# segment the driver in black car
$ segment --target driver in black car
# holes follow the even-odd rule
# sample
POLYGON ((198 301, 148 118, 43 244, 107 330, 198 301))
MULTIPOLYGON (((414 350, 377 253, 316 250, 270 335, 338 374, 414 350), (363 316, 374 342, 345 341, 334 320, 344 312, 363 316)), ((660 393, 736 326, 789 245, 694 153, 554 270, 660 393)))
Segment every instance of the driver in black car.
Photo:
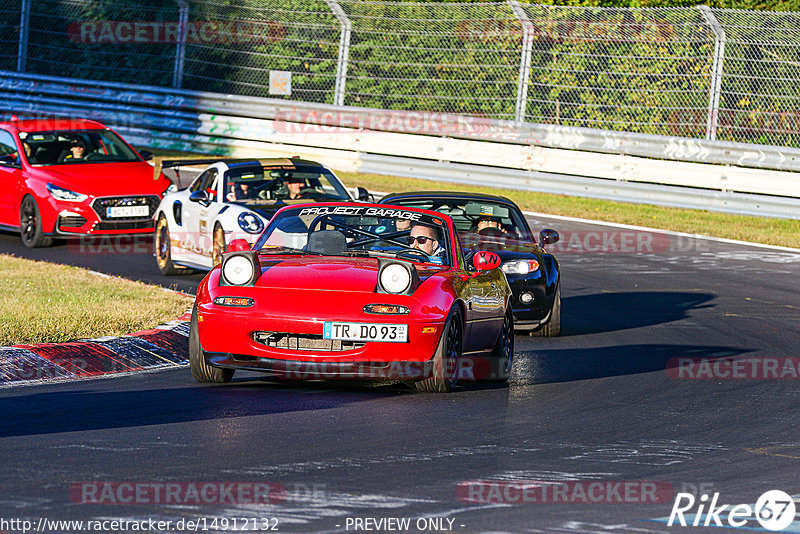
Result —
POLYGON ((440 244, 437 237, 437 232, 435 229, 425 225, 417 224, 411 229, 409 237, 409 247, 420 250, 427 255, 434 261, 443 262, 444 258, 445 250, 440 244))

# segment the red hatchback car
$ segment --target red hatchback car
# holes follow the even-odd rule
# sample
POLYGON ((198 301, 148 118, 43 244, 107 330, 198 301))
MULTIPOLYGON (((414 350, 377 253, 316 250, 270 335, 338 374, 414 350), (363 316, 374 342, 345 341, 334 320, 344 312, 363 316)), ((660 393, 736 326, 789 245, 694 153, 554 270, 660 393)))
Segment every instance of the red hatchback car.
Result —
POLYGON ((152 166, 145 161, 151 157, 145 150, 140 154, 111 129, 96 121, 71 119, 21 120, 13 119, 0 124, 0 227, 19 231, 25 245, 32 248, 50 245, 53 237, 69 237, 89 235, 151 234, 154 228, 153 215, 164 193, 172 183, 162 175, 154 181, 152 166))

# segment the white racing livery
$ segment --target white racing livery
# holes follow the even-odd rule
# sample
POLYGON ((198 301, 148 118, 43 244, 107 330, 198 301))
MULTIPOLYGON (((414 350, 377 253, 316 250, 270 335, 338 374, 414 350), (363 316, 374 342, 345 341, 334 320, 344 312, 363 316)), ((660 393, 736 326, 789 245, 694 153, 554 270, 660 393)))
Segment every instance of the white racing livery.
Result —
MULTIPOLYGON (((287 205, 313 202, 352 201, 353 197, 331 170, 316 162, 294 158, 275 158, 258 160, 215 161, 201 172, 187 189, 168 194, 162 199, 155 213, 155 257, 162 275, 184 274, 188 269, 209 270, 220 263, 228 243, 236 239, 245 239, 252 245, 262 232, 272 215, 279 209, 287 205)), ((164 168, 209 163, 209 160, 174 160, 161 162, 159 171, 164 168)), ((369 194, 362 188, 356 188, 357 200, 368 200, 369 194)))

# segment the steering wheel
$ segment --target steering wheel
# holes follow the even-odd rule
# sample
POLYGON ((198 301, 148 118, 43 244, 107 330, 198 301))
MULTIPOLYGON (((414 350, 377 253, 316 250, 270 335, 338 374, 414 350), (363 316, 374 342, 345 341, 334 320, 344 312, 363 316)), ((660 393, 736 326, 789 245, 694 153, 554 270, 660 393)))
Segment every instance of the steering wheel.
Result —
POLYGON ((396 254, 396 258, 405 259, 412 261, 430 262, 430 258, 429 255, 416 248, 406 247, 400 251, 396 254))
POLYGON ((96 160, 101 158, 101 154, 100 154, 96 152, 89 152, 91 153, 86 154, 83 159, 87 161, 96 160))

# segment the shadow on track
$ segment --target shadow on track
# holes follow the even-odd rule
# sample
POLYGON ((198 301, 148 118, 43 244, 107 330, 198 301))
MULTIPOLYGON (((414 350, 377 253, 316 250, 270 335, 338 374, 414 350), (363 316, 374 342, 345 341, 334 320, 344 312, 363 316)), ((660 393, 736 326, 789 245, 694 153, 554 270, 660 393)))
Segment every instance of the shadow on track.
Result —
POLYGON ((4 417, 0 427, 0 437, 25 436, 80 431, 134 427, 306 411, 330 409, 353 403, 373 400, 398 395, 384 390, 338 391, 312 391, 308 388, 286 387, 254 387, 254 382, 247 381, 240 384, 235 383, 219 386, 201 386, 114 392, 86 389, 76 391, 37 393, 0 398, 0 410, 14 417, 4 417))
POLYGON ((533 384, 581 380, 662 371, 666 376, 668 362, 675 358, 726 358, 735 357, 752 351, 747 349, 718 346, 693 346, 654 344, 638 344, 584 349, 551 349, 516 352, 511 381, 516 384, 533 384))
POLYGON ((562 336, 600 333, 663 324, 687 318, 693 310, 713 307, 713 304, 705 304, 714 298, 714 294, 697 292, 612 292, 562 298, 563 316, 562 336))

